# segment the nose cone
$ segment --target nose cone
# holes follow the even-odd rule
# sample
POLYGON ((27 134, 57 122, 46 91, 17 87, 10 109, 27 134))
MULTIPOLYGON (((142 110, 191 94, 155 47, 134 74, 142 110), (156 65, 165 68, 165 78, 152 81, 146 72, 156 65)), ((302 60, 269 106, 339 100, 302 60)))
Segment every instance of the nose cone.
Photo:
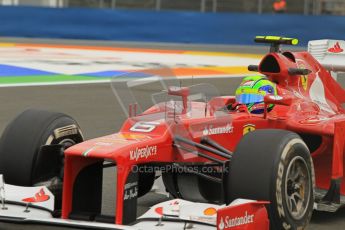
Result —
POLYGON ((118 133, 90 140, 80 143, 65 150, 65 156, 73 156, 89 158, 105 159, 124 164, 135 164, 157 160, 162 160, 169 157, 169 154, 162 155, 159 153, 169 153, 169 148, 171 152, 172 141, 169 132, 159 136, 153 136, 144 134, 119 132, 121 133, 118 133))
POLYGON ((88 157, 103 158, 113 158, 115 154, 119 154, 126 151, 134 146, 148 142, 152 141, 152 137, 143 134, 123 133, 117 133, 110 135, 93 139, 80 143, 69 148, 65 152, 66 155, 71 155, 88 157))

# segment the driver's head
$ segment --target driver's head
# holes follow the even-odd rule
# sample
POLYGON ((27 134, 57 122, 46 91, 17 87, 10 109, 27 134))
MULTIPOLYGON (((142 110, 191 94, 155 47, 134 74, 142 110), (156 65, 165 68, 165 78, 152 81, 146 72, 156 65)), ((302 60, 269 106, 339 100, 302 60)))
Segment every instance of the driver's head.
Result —
MULTIPOLYGON (((241 104, 245 104, 247 107, 249 112, 256 114, 264 113, 264 96, 268 94, 277 95, 276 85, 262 76, 250 76, 245 78, 244 78, 240 85, 237 89, 235 95, 236 93, 236 101, 241 104)), ((275 106, 272 104, 268 106, 268 110, 270 110, 275 106)))

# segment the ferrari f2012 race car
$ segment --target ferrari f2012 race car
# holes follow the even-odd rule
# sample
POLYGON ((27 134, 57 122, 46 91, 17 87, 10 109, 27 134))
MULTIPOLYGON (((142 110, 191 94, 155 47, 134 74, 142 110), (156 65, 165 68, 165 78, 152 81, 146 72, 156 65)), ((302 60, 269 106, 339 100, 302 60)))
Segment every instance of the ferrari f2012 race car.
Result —
MULTIPOLYGON (((330 71, 343 71, 345 67, 339 59, 343 57, 341 48, 345 43, 340 41, 324 40, 309 42, 309 52, 281 52, 280 44, 293 45, 297 43, 297 39, 267 36, 257 36, 255 42, 271 44, 271 49, 258 65, 249 66, 249 70, 259 72, 276 85, 277 95, 268 94, 262 97, 264 108, 261 114, 250 113, 245 105, 239 104, 235 96, 219 96, 215 87, 202 84, 186 87, 160 77, 157 71, 138 73, 113 78, 112 85, 114 91, 128 117, 118 133, 85 141, 78 125, 72 118, 64 114, 33 110, 26 111, 13 120, 4 131, 0 144, 0 171, 6 184, 0 179, 1 200, 0 221, 27 222, 115 229, 168 229, 187 228, 206 229, 210 228, 225 229, 301 229, 307 226, 314 209, 334 212, 344 204, 345 187, 343 171, 344 157, 345 111, 342 106, 345 101, 345 92, 333 77, 330 71), (174 199, 154 206, 144 215, 137 217, 137 199, 150 191, 159 173, 162 179, 166 190, 174 199), (102 182, 103 168, 116 167, 116 209, 114 215, 102 215, 102 182), (155 83, 163 88, 143 101, 152 101, 153 105, 148 106, 138 102, 133 88, 154 88, 155 83)), ((248 80, 247 85, 254 84, 248 80)))

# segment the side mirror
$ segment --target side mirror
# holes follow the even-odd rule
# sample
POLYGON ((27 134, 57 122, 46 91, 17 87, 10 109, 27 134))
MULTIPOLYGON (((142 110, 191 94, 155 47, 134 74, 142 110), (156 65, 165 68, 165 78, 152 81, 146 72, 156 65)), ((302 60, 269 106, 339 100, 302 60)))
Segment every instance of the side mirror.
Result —
POLYGON ((172 86, 168 88, 168 94, 171 95, 184 97, 185 96, 189 96, 190 91, 188 87, 182 87, 172 86))
POLYGON ((182 97, 183 105, 183 109, 182 113, 185 114, 187 111, 188 103, 188 97, 190 93, 190 89, 187 87, 182 87, 172 86, 168 88, 168 94, 171 95, 176 96, 180 96, 182 97))
POLYGON ((292 103, 292 97, 288 97, 277 95, 265 95, 264 100, 264 102, 266 105, 271 104, 279 105, 290 106, 292 103))
POLYGON ((269 104, 280 105, 286 106, 290 106, 292 104, 292 100, 294 100, 290 97, 286 97, 277 95, 266 95, 264 98, 265 108, 264 112, 264 116, 265 120, 267 117, 267 109, 269 104))

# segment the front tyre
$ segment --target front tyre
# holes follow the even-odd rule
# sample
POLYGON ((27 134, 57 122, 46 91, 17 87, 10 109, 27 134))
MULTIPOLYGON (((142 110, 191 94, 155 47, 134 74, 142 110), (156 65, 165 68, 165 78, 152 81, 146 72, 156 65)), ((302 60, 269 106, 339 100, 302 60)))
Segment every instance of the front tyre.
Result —
POLYGON ((283 130, 257 130, 246 134, 239 143, 231 161, 229 173, 228 188, 229 201, 239 198, 244 198, 256 200, 266 200, 271 202, 268 209, 271 229, 304 229, 308 224, 312 215, 314 199, 314 172, 313 163, 308 149, 304 142, 297 134, 283 130))
POLYGON ((0 142, 0 174, 3 174, 6 182, 10 184, 21 186, 35 186, 46 185, 55 196, 55 207, 59 208, 61 204, 64 158, 63 150, 75 144, 83 141, 83 137, 79 126, 75 120, 69 116, 62 113, 51 112, 41 110, 29 109, 17 116, 13 121, 9 123, 2 135, 0 142))

